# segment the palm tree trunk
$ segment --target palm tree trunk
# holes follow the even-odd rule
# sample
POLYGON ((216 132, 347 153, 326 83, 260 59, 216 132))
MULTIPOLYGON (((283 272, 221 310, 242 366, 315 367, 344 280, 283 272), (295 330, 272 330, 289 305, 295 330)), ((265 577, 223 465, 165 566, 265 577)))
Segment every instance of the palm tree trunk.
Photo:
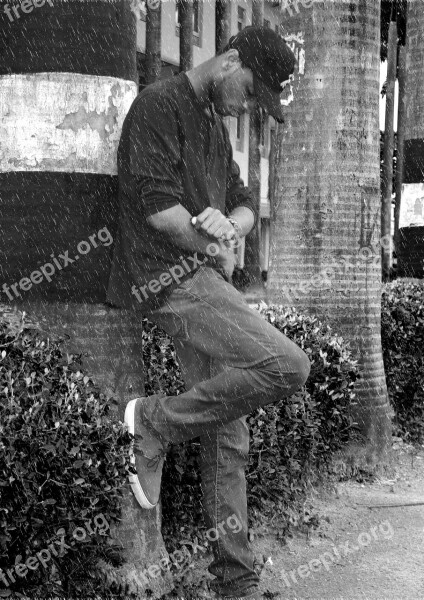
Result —
POLYGON ((162 4, 161 0, 158 0, 154 2, 147 2, 146 21, 146 69, 146 85, 153 83, 159 79, 161 75, 162 66, 161 53, 161 22, 162 4))
MULTIPOLYGON (((258 104, 250 115, 249 126, 249 152, 248 175, 248 184, 250 189, 257 204, 258 214, 260 210, 261 196, 261 156, 260 152, 261 130, 261 109, 258 104)), ((260 218, 257 224, 245 238, 245 253, 244 257, 246 270, 250 281, 249 287, 247 291, 249 295, 254 295, 263 296, 264 291, 261 274, 260 259, 260 218)), ((252 0, 252 26, 259 27, 263 25, 264 11, 264 0, 252 0)))
MULTIPOLYGON (((56 0, 36 8, 18 23, 10 21, 5 11, 0 11, 0 191, 2 209, 0 245, 2 290, 1 299, 35 316, 50 331, 70 340, 64 345, 67 352, 85 354, 83 365, 113 403, 112 407, 122 421, 127 400, 144 393, 141 344, 142 334, 141 320, 129 312, 110 308, 105 303, 118 212, 116 152, 122 123, 137 93, 136 46, 136 26, 130 3, 125 0, 88 2, 56 0)), ((142 511, 127 484, 125 492, 121 526, 115 529, 115 538, 121 543, 126 561, 119 573, 144 593, 146 585, 135 573, 163 550, 158 511, 142 511)))
POLYGON ((357 386, 357 406, 352 408, 365 441, 355 449, 371 460, 384 455, 389 445, 391 430, 390 415, 382 356, 380 330, 381 278, 380 233, 379 104, 380 3, 353 0, 349 3, 324 0, 303 8, 290 19, 286 14, 282 24, 283 34, 297 56, 298 64, 294 80, 286 90, 287 117, 285 124, 278 127, 272 220, 271 267, 268 285, 269 299, 273 302, 297 306, 299 310, 314 313, 328 322, 349 342, 359 358, 362 376, 357 386))
POLYGON ((215 5, 215 16, 216 24, 215 39, 216 53, 218 54, 227 44, 230 38, 231 16, 231 0, 216 0, 215 5))
POLYGON ((193 66, 193 0, 179 0, 180 13, 180 72, 190 70, 193 66))
POLYGON ((397 252, 399 240, 399 220, 401 207, 402 189, 404 174, 404 152, 405 138, 406 116, 406 46, 402 44, 399 48, 398 73, 399 90, 398 111, 397 144, 396 179, 395 180, 396 196, 394 218, 394 233, 395 247, 397 252))
POLYGON ((424 85, 424 70, 423 66, 424 42, 422 33, 424 28, 424 15, 422 2, 411 0, 408 4, 406 66, 407 75, 406 94, 405 155, 404 182, 402 200, 401 220, 403 224, 399 230, 399 250, 398 257, 400 274, 405 276, 423 278, 424 274, 424 226, 417 224, 423 222, 424 214, 424 111, 423 107, 424 85), (415 222, 418 226, 409 226, 411 222, 415 222))
MULTIPOLYGON (((393 183, 394 128, 394 111, 397 51, 397 26, 395 13, 393 10, 389 28, 388 45, 387 68, 386 104, 385 117, 385 127, 383 159, 383 173, 381 194, 382 198, 381 221, 381 236, 391 240, 392 195, 393 183)), ((388 281, 390 277, 392 249, 390 243, 382 247, 382 273, 383 281, 388 281)))

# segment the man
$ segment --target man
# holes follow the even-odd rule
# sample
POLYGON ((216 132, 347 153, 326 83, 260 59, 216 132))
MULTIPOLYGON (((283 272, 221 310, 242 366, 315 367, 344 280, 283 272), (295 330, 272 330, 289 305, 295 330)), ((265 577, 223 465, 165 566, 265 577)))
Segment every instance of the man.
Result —
POLYGON ((146 87, 135 100, 124 123, 118 154, 120 193, 120 223, 109 288, 109 300, 115 305, 137 309, 173 336, 187 391, 175 397, 159 395, 133 400, 126 406, 125 421, 136 439, 133 459, 137 473, 130 478, 133 491, 142 508, 153 508, 159 500, 162 466, 167 446, 200 436, 203 505, 206 527, 221 530, 232 514, 243 525, 239 530, 226 531, 213 544, 214 559, 209 569, 214 576, 212 598, 260 598, 257 575, 253 567, 254 557, 248 543, 245 468, 248 459, 249 437, 245 416, 258 407, 291 395, 306 382, 310 367, 308 358, 300 349, 247 305, 242 296, 230 283, 235 261, 233 246, 252 229, 258 218, 256 203, 240 178, 239 168, 233 160, 230 141, 221 116, 238 116, 254 108, 256 101, 278 120, 282 121, 280 92, 293 71, 295 62, 293 54, 281 37, 270 29, 248 27, 233 37, 224 52, 188 72, 146 87))

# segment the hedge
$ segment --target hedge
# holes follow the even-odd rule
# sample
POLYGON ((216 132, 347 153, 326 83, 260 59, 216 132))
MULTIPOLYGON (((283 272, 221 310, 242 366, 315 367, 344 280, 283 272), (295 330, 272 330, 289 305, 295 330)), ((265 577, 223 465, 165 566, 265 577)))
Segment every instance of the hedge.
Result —
MULTIPOLYGON (((96 566, 99 559, 115 565, 116 553, 108 536, 108 526, 119 517, 121 493, 129 469, 128 450, 130 439, 122 424, 113 419, 109 410, 109 402, 82 369, 80 357, 64 354, 59 340, 52 340, 23 320, 17 325, 4 320, 0 324, 0 557, 6 569, 15 569, 51 545, 57 549, 63 539, 67 547, 65 556, 51 554, 46 568, 28 569, 13 581, 6 575, 10 590, 24 591, 31 597, 79 595, 103 588, 96 566)), ((354 383, 358 376, 356 364, 343 340, 315 318, 276 306, 261 305, 258 309, 263 317, 300 345, 308 353, 312 366, 306 387, 292 397, 258 410, 249 416, 251 451, 247 476, 251 523, 266 523, 279 514, 282 536, 296 523, 314 525, 314 517, 304 508, 308 487, 329 471, 333 454, 345 444, 354 425, 348 409, 354 398, 354 383)), ((202 528, 198 440, 172 447, 165 464, 162 492, 164 536, 171 551, 178 540, 198 535, 202 528)), ((155 325, 144 319, 144 355, 146 395, 161 391, 179 395, 184 389, 172 340, 155 325)))
POLYGON ((381 328, 382 336, 383 356, 389 397, 395 412, 396 433, 402 437, 405 441, 420 444, 424 444, 424 283, 410 283, 398 280, 385 286, 382 296, 382 323, 381 328))
POLYGON ((4 320, 0 322, 0 561, 3 571, 0 589, 7 583, 10 590, 23 590, 31 597, 46 597, 68 593, 77 596, 95 591, 100 581, 96 576, 96 565, 99 558, 109 560, 113 547, 108 536, 110 525, 119 518, 123 485, 127 478, 129 462, 128 453, 130 437, 121 424, 114 421, 109 412, 109 403, 81 368, 81 357, 62 353, 60 341, 53 341, 22 318, 19 322, 4 320))

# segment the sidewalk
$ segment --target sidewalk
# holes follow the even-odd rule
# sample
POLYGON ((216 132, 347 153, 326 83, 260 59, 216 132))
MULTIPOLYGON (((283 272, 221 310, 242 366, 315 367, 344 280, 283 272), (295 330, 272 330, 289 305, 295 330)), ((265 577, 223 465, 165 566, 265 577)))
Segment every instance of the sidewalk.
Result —
POLYGON ((338 496, 314 504, 321 515, 321 522, 318 530, 313 532, 309 540, 300 537, 290 540, 285 549, 270 540, 258 540, 255 545, 257 552, 271 557, 272 565, 267 565, 262 575, 263 591, 280 592, 275 598, 291 600, 424 600, 424 450, 412 462, 410 454, 401 447, 394 451, 399 461, 394 477, 364 484, 349 482, 338 485, 338 496), (421 501, 422 506, 403 506, 388 508, 367 508, 367 506, 394 504, 399 505, 421 501))
MULTIPOLYGON (((320 526, 308 536, 299 534, 288 540, 286 545, 282 545, 273 533, 262 537, 255 535, 252 543, 257 558, 265 564, 261 577, 261 589, 268 600, 424 600, 424 448, 416 457, 412 456, 410 447, 398 442, 394 446, 394 471, 390 476, 382 477, 376 481, 360 483, 351 481, 338 484, 336 493, 313 501, 314 508, 320 516, 320 526), (371 505, 403 505, 386 508, 367 508, 371 505), (415 502, 422 505, 404 506, 415 502)), ((210 560, 202 557, 196 560, 189 579, 191 592, 185 592, 184 599, 193 600, 194 589, 199 589, 195 582, 205 578, 205 569, 210 560)))

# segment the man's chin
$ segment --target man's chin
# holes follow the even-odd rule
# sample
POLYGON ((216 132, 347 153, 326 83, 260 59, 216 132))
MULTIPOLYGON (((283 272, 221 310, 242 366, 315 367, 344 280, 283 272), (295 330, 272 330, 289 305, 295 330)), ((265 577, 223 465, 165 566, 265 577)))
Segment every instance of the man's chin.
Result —
POLYGON ((225 107, 217 105, 214 104, 214 109, 216 113, 222 117, 234 116, 238 116, 238 112, 237 115, 235 109, 231 110, 225 107))
POLYGON ((216 113, 223 117, 233 117, 237 118, 239 117, 241 113, 240 112, 235 110, 223 109, 219 110, 215 108, 216 113))

